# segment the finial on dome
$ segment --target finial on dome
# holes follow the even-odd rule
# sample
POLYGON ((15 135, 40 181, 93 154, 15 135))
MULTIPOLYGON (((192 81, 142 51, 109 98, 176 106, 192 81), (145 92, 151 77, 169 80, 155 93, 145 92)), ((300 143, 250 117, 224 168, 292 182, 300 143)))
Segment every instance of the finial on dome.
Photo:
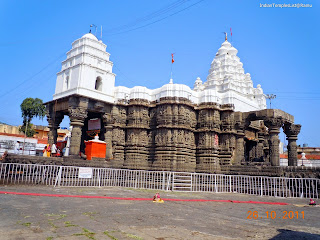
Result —
POLYGON ((171 77, 169 84, 173 84, 173 79, 171 77))
POLYGON ((224 32, 225 36, 225 41, 227 41, 227 32, 224 32))
POLYGON ((95 27, 95 37, 97 33, 97 26, 95 24, 91 24, 90 26, 90 30, 89 33, 92 33, 91 28, 94 27, 95 27))

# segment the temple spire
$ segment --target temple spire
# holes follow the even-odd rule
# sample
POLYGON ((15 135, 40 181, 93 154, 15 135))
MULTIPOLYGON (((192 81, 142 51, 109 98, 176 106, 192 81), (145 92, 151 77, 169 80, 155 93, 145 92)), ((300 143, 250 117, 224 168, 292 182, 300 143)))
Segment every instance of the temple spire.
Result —
POLYGON ((225 36, 225 41, 227 41, 227 32, 224 32, 225 36))

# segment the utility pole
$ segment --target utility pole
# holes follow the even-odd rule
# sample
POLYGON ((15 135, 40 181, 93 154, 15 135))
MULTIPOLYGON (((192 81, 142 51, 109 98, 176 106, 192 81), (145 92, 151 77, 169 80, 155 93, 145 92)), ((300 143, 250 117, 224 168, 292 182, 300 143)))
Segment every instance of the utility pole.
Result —
POLYGON ((266 94, 265 96, 268 100, 269 98, 270 104, 270 110, 271 108, 271 100, 276 98, 276 95, 272 94, 266 94))

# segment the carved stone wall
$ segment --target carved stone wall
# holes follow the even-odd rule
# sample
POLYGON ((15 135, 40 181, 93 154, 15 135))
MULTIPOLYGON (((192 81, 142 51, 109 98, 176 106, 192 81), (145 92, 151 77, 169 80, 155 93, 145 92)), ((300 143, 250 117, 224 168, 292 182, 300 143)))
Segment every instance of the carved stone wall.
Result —
POLYGON ((82 128, 90 116, 100 116, 103 123, 101 136, 107 144, 106 159, 108 166, 119 168, 161 170, 197 172, 220 172, 223 165, 247 165, 251 163, 244 158, 247 153, 249 159, 258 160, 261 164, 279 166, 279 140, 278 133, 283 125, 288 140, 289 160, 290 165, 296 165, 296 141, 301 125, 293 125, 293 116, 278 110, 268 109, 249 113, 233 112, 233 105, 221 105, 214 103, 203 103, 199 105, 192 104, 189 100, 184 98, 166 97, 154 102, 138 99, 124 100, 117 103, 107 103, 75 95, 60 101, 57 106, 54 101, 47 103, 49 131, 49 143, 54 142, 56 138, 56 131, 64 115, 69 115, 72 128, 70 155, 78 155, 80 150, 84 148, 83 143, 83 137, 86 132, 82 128), (251 124, 260 122, 265 124, 251 124))

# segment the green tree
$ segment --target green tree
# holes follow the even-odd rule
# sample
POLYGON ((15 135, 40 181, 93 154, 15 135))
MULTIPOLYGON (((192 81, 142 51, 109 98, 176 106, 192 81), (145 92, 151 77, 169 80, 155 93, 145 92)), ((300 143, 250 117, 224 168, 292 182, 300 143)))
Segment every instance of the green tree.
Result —
POLYGON ((31 122, 33 118, 34 117, 38 117, 42 119, 45 115, 45 107, 42 100, 38 98, 26 98, 21 104, 20 106, 22 114, 23 120, 23 125, 20 129, 20 131, 24 132, 26 136, 31 137, 34 135, 34 130, 32 127, 31 122))

